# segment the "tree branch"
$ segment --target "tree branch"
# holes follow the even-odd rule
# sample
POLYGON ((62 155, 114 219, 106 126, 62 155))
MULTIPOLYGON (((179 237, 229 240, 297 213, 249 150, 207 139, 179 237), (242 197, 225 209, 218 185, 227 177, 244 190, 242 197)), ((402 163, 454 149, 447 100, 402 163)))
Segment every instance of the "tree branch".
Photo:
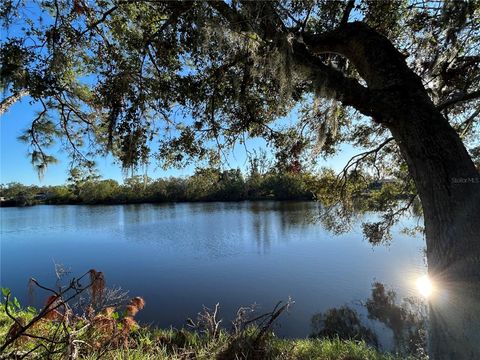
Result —
POLYGON ((262 3, 263 6, 261 10, 262 22, 261 27, 254 27, 239 13, 222 1, 209 2, 213 8, 220 13, 235 31, 241 32, 252 31, 267 41, 276 40, 277 46, 291 46, 293 51, 293 57, 296 65, 303 68, 307 72, 309 77, 313 82, 316 91, 326 89, 328 93, 345 105, 352 106, 360 111, 365 115, 369 116, 373 115, 370 105, 368 89, 359 84, 356 80, 345 76, 339 71, 326 65, 316 56, 310 51, 300 38, 298 39, 289 40, 291 36, 272 6, 268 3, 262 3))
POLYGON ((7 112, 10 107, 15 103, 28 94, 28 90, 22 90, 20 91, 15 93, 9 96, 0 102, 0 116, 1 116, 6 112, 7 112))
POLYGON ((441 111, 459 103, 468 101, 480 98, 480 90, 479 90, 468 93, 466 93, 462 92, 457 94, 442 102, 436 106, 437 110, 441 111))
POLYGON ((242 32, 248 31, 252 31, 253 29, 247 19, 246 19, 240 14, 223 1, 209 1, 210 6, 218 12, 224 19, 228 21, 232 29, 232 30, 242 32))
POLYGON ((352 106, 365 115, 370 116, 374 115, 370 102, 370 96, 368 88, 364 87, 357 80, 345 76, 342 72, 324 64, 319 58, 311 54, 304 44, 294 40, 293 46, 293 56, 296 64, 304 68, 304 71, 310 72, 310 77, 313 81, 316 91, 326 91, 333 98, 348 106, 352 106))
POLYGON ((389 143, 395 140, 394 139, 393 137, 389 137, 375 148, 358 154, 352 157, 347 163, 343 169, 340 173, 340 175, 345 176, 347 175, 348 171, 352 166, 356 167, 358 163, 366 158, 370 155, 375 154, 375 158, 376 158, 379 152, 389 143))
POLYGON ((347 4, 341 20, 340 25, 341 26, 347 23, 351 12, 354 6, 355 2, 355 0, 349 0, 347 4))
POLYGON ((356 21, 342 25, 331 31, 324 33, 317 34, 307 33, 303 34, 302 38, 309 51, 316 55, 325 54, 338 54, 345 57, 351 61, 360 75, 366 82, 370 90, 383 90, 408 84, 410 87, 423 88, 420 78, 411 71, 405 61, 405 56, 397 50, 390 40, 373 29, 364 23, 356 21))
POLYGON ((119 5, 115 5, 108 10, 102 14, 101 18, 93 22, 89 25, 88 25, 86 29, 80 33, 80 37, 84 35, 91 30, 95 28, 106 20, 110 14, 111 14, 118 9, 119 5))
MULTIPOLYGON (((69 302, 83 292, 92 287, 96 278, 87 285, 83 287, 78 288, 77 285, 80 280, 91 272, 87 272, 77 279, 72 280, 70 286, 66 288, 59 292, 53 290, 42 286, 38 282, 34 281, 36 285, 48 291, 53 291, 56 297, 54 301, 48 302, 46 306, 28 323, 24 326, 21 326, 18 332, 16 332, 14 336, 8 338, 0 348, 0 354, 13 343, 21 336, 25 335, 26 331, 39 321, 45 318, 46 315, 54 311, 58 308, 69 302), (74 294, 65 299, 64 300, 63 295, 67 294, 71 290, 75 290, 74 294), (59 304, 55 304, 55 300, 59 300, 59 304)), ((5 309, 7 309, 8 303, 8 297, 5 305, 5 309)))
POLYGON ((479 108, 473 112, 459 127, 456 131, 460 131, 461 129, 460 136, 463 137, 467 134, 470 129, 472 124, 473 124, 475 119, 479 119, 477 118, 480 114, 480 108, 479 108))

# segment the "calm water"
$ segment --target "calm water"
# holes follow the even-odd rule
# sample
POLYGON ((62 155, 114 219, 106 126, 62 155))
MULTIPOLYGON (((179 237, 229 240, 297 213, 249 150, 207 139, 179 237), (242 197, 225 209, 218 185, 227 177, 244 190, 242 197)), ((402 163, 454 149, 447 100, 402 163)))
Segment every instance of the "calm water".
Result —
MULTIPOLYGON (((187 317, 193 317, 205 305, 210 307, 219 301, 225 322, 232 317, 238 307, 255 303, 259 304, 260 312, 269 310, 280 300, 293 299, 295 304, 288 315, 284 316, 277 329, 277 335, 292 337, 304 337, 310 333, 310 319, 313 314, 331 308, 364 300, 369 296, 372 282, 380 281, 397 291, 401 297, 415 295, 414 280, 425 272, 422 250, 425 243, 419 238, 413 238, 396 231, 392 245, 374 248, 362 239, 360 226, 356 226, 350 233, 339 236, 332 235, 319 224, 309 221, 317 213, 316 204, 309 202, 244 202, 240 203, 211 203, 109 206, 38 206, 27 208, 0 208, 1 228, 1 286, 10 288, 24 304, 27 300, 27 280, 32 276, 48 286, 54 283, 54 262, 71 267, 73 274, 80 275, 92 267, 105 273, 108 286, 120 286, 132 296, 143 296, 148 306, 139 314, 139 320, 160 325, 182 327, 187 317)), ((398 229, 410 224, 410 220, 405 220, 398 229)))

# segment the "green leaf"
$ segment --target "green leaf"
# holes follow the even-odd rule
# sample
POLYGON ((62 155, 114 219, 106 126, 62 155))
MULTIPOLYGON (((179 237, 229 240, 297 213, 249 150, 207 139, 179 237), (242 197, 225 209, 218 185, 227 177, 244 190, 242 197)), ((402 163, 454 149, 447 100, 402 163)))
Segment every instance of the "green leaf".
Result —
POLYGON ((13 302, 15 306, 19 309, 21 308, 21 307, 20 303, 16 297, 14 297, 13 302))
POLYGON ((6 288, 2 288, 2 292, 3 296, 7 297, 8 296, 9 296, 11 292, 10 293, 10 289, 6 288))

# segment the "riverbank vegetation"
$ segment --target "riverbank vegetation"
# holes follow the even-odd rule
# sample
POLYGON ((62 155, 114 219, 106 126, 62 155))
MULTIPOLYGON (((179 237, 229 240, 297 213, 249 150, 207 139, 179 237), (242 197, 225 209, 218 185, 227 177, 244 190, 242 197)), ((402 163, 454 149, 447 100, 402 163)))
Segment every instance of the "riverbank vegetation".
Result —
MULTIPOLYGON (((125 179, 122 185, 111 179, 101 179, 97 177, 86 177, 72 176, 66 185, 48 186, 25 185, 18 183, 3 184, 0 189, 0 195, 4 200, 4 205, 16 206, 40 204, 120 204, 200 201, 282 200, 312 200, 321 198, 324 202, 333 202, 335 199, 328 199, 335 184, 336 176, 332 171, 324 170, 320 173, 284 171, 251 172, 245 176, 239 169, 221 170, 213 168, 200 168, 193 175, 186 177, 174 177, 154 179, 144 176, 135 176, 125 179)), ((356 174, 356 181, 351 181, 348 189, 352 195, 357 196, 369 194, 380 200, 402 195, 394 180, 375 181, 365 173, 361 176, 356 174)))
MULTIPOLYGON (((333 339, 280 339, 269 333, 261 348, 254 349, 255 332, 253 328, 238 335, 234 335, 226 331, 222 330, 216 338, 208 334, 201 334, 184 329, 163 329, 139 327, 129 333, 128 346, 111 346, 106 352, 88 346, 88 340, 85 335, 78 337, 78 343, 86 344, 76 358, 92 360, 100 358, 110 360, 130 359, 141 360, 220 359, 235 359, 235 355, 240 359, 285 359, 352 360, 391 360, 400 359, 392 355, 379 352, 362 341, 333 339), (234 349, 233 357, 229 357, 228 352, 234 349)), ((34 342, 30 339, 22 339, 4 354, 16 354, 23 356, 34 348, 34 342)), ((3 305, 0 310, 0 335, 4 340, 14 322, 6 314, 3 305)), ((31 318, 34 314, 24 310, 19 310, 13 313, 17 317, 31 318)), ((51 360, 66 358, 64 352, 51 356, 51 360)), ((38 358, 37 349, 24 358, 33 359, 38 358)), ((9 358, 4 356, 0 355, 0 359, 9 358)))
POLYGON ((156 202, 197 201, 231 201, 269 199, 288 200, 306 200, 313 199, 315 184, 315 179, 311 173, 276 173, 260 174, 246 177, 237 169, 222 171, 215 169, 198 169, 193 175, 186 177, 178 177, 162 178, 154 180, 145 176, 136 176, 128 178, 121 184, 111 179, 91 179, 70 182, 66 185, 42 187, 34 186, 26 186, 16 183, 8 184, 2 188, 2 196, 6 199, 19 199, 23 197, 29 200, 35 200, 50 204, 114 204, 156 202))
POLYGON ((126 293, 106 288, 103 273, 92 269, 78 278, 69 280, 62 286, 64 274, 61 268, 56 268, 57 284, 54 288, 45 287, 34 279, 30 280, 31 290, 46 292, 48 296, 44 306, 39 310, 32 307, 23 307, 8 289, 2 289, 3 299, 0 308, 0 359, 22 358, 27 359, 146 359, 268 359, 383 360, 400 358, 390 354, 382 353, 354 335, 344 338, 333 336, 314 337, 307 339, 282 339, 275 336, 274 331, 275 320, 293 304, 290 300, 285 303, 279 302, 272 311, 258 316, 253 306, 240 308, 229 328, 218 317, 218 304, 212 309, 204 308, 194 320, 188 318, 185 329, 161 329, 139 325, 135 319, 136 314, 144 308, 146 302, 140 297, 129 298, 126 293))

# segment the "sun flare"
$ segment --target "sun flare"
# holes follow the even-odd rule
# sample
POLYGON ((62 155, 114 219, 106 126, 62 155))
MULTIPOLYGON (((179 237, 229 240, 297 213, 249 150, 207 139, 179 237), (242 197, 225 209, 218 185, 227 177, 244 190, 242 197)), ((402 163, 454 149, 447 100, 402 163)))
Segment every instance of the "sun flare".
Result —
POLYGON ((433 291, 433 285, 431 281, 428 276, 429 275, 424 275, 417 279, 416 284, 417 289, 422 296, 426 298, 430 297, 433 291))

